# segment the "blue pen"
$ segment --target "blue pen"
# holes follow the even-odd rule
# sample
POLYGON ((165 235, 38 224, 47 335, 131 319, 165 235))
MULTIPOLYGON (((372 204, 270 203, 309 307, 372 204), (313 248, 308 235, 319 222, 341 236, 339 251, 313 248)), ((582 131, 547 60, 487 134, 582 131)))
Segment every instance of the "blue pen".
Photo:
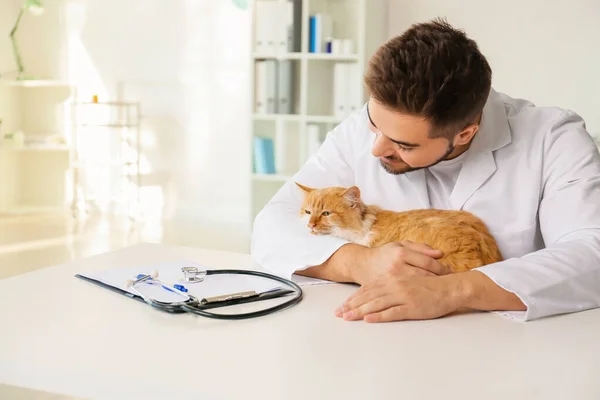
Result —
MULTIPOLYGON (((156 280, 153 280, 153 278, 150 278, 144 282, 151 285, 155 282, 160 284, 162 288, 163 288, 168 291, 173 292, 174 292, 171 288, 165 285, 161 282, 156 280)), ((189 290, 182 285, 176 284, 172 286, 178 290, 182 292, 189 292, 187 291, 189 290)), ((135 277, 138 279, 142 279, 141 278, 147 275, 144 274, 139 274, 135 277)))

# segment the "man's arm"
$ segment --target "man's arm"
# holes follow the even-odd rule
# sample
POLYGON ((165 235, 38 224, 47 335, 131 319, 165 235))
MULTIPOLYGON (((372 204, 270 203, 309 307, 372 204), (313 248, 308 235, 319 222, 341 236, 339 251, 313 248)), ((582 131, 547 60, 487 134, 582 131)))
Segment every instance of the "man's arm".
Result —
POLYGON ((428 319, 440 317, 462 308, 467 308, 486 311, 501 311, 521 320, 530 320, 551 315, 580 311, 600 306, 600 230, 576 232, 547 248, 518 259, 511 259, 470 271, 440 276, 384 277, 363 286, 345 301, 336 311, 336 316, 351 320, 363 319, 369 322, 395 321, 409 319, 428 319), (483 274, 480 269, 488 269, 483 274))
POLYGON ((383 277, 363 286, 345 301, 335 312, 336 316, 349 320, 358 320, 363 319, 368 322, 383 322, 413 319, 431 319, 443 316, 463 308, 492 311, 497 310, 523 311, 526 307, 517 296, 501 288, 485 275, 475 271, 470 271, 440 276, 383 277))
MULTIPOLYGON (((516 318, 530 320, 546 316, 600 307, 600 156, 580 117, 572 112, 565 112, 553 125, 544 143, 543 191, 539 211, 539 221, 546 248, 517 259, 510 259, 476 269, 489 278, 499 287, 518 296, 527 307, 526 313, 512 313, 516 318)), ((497 298, 480 297, 473 305, 483 309, 495 308, 497 298)), ((498 310, 512 310, 507 307, 499 307, 498 310)))
POLYGON ((356 279, 353 275, 354 271, 366 262, 366 255, 368 250, 365 247, 351 243, 345 244, 336 251, 323 264, 312 266, 304 270, 295 272, 299 275, 338 282, 349 283, 355 283, 356 279))
POLYGON ((454 281, 455 293, 460 296, 459 307, 485 311, 525 311, 527 308, 517 295, 502 288, 495 283, 492 279, 478 271, 469 271, 446 277, 454 281))
POLYGON ((336 315, 350 320, 363 319, 370 322, 436 318, 462 308, 504 312, 518 319, 528 320, 600 307, 600 156, 580 117, 566 111, 553 126, 544 144, 543 192, 539 210, 539 221, 546 248, 527 255, 484 266, 471 271, 443 276, 382 279, 364 286, 354 294, 336 311, 336 315))
POLYGON ((381 277, 389 277, 430 276, 445 274, 449 272, 448 268, 435 261, 444 254, 440 251, 432 248, 425 244, 407 241, 389 243, 375 248, 369 248, 351 243, 344 245, 335 252, 328 260, 321 264, 296 273, 301 275, 339 282, 346 282, 357 283, 362 285, 373 281, 381 277))

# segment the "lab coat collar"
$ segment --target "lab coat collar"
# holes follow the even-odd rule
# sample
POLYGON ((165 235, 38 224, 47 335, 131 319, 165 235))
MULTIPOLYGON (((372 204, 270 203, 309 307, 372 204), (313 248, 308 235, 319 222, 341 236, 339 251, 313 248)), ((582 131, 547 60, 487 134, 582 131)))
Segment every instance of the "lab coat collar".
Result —
POLYGON ((492 89, 483 111, 479 130, 476 134, 466 157, 450 199, 451 204, 454 209, 461 209, 469 198, 493 175, 497 168, 493 152, 511 143, 511 133, 507 118, 504 102, 497 92, 492 89))
MULTIPOLYGON (((452 208, 458 210, 462 208, 466 202, 496 170, 496 165, 493 152, 505 146, 511 142, 511 135, 503 99, 495 90, 491 89, 489 96, 483 111, 479 130, 476 134, 465 158, 455 186, 450 197, 452 208)), ((425 208, 429 208, 430 204, 426 181, 425 170, 418 170, 406 174, 421 203, 425 208)))
POLYGON ((488 150, 493 151, 497 150, 505 146, 511 142, 511 134, 506 112, 504 101, 501 97, 495 90, 491 89, 488 99, 484 108, 479 130, 474 137, 473 142, 469 150, 470 154, 488 150))

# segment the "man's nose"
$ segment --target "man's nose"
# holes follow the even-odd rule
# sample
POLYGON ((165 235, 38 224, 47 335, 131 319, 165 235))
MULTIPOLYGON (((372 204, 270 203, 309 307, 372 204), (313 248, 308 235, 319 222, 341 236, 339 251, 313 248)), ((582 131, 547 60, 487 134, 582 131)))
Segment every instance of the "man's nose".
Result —
POLYGON ((376 137, 372 147, 372 151, 371 152, 374 157, 384 157, 392 155, 395 153, 395 148, 391 145, 391 141, 387 139, 384 135, 376 134, 376 137))

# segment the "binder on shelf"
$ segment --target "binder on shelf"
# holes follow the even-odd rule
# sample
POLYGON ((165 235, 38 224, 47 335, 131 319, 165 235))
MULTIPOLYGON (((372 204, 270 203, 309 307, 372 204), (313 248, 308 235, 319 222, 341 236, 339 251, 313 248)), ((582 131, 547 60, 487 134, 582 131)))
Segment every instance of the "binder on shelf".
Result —
POLYGON ((264 82, 265 86, 266 98, 266 113, 271 114, 277 112, 277 60, 266 60, 266 76, 264 82))
POLYGON ((352 63, 346 63, 340 62, 334 64, 333 89, 333 110, 334 116, 338 119, 343 119, 349 115, 360 110, 364 103, 363 89, 360 69, 358 64, 352 63))
POLYGON ((323 26, 323 15, 321 14, 316 14, 315 17, 315 53, 321 53, 322 51, 323 26))
POLYGON ((354 113, 358 111, 362 108, 363 104, 363 89, 361 75, 358 64, 347 64, 348 72, 348 79, 349 77, 348 85, 349 91, 347 108, 347 112, 350 114, 354 113))
POLYGON ((290 2, 284 2, 282 3, 275 3, 278 11, 276 15, 271 19, 271 23, 276 27, 276 42, 277 46, 276 51, 280 53, 293 52, 294 40, 293 24, 294 22, 294 4, 290 2))
POLYGON ((293 109, 292 98, 292 83, 293 73, 292 75, 293 63, 289 60, 279 61, 277 75, 277 113, 282 114, 291 114, 293 109))
MULTIPOLYGON (((309 17, 309 52, 314 53, 326 53, 328 48, 327 41, 333 42, 333 22, 331 16, 321 13, 317 13, 309 17)), ((328 52, 332 52, 330 48, 328 52)))
POLYGON ((276 172, 274 156, 274 143, 272 139, 268 138, 265 141, 266 150, 267 158, 267 173, 270 174, 275 174, 276 172))
POLYGON ((314 16, 310 16, 309 21, 309 52, 311 53, 315 53, 316 51, 316 16, 312 15, 314 16))
POLYGON ((292 114, 294 107, 293 79, 294 75, 294 62, 290 60, 262 60, 256 61, 255 74, 255 112, 258 114, 292 114))
POLYGON ((302 40, 302 23, 303 19, 302 14, 302 0, 289 0, 293 3, 292 20, 292 52, 301 52, 302 50, 301 46, 302 40))
POLYGON ((261 114, 265 114, 267 111, 267 83, 266 85, 267 76, 266 61, 257 61, 255 64, 255 112, 261 114))
POLYGON ((256 17, 255 21, 256 25, 255 40, 255 52, 262 54, 266 54, 274 52, 275 48, 274 43, 274 36, 272 19, 273 11, 272 12, 274 2, 269 1, 256 1, 256 17))
POLYGON ((261 174, 275 174, 274 152, 273 145, 273 140, 265 137, 255 136, 254 139, 254 173, 261 174))
POLYGON ((302 4, 302 0, 294 0, 282 2, 265 0, 260 0, 256 2, 256 14, 255 21, 256 27, 255 36, 254 51, 259 54, 270 55, 281 54, 295 51, 300 53, 301 49, 300 39, 301 26, 302 4))

